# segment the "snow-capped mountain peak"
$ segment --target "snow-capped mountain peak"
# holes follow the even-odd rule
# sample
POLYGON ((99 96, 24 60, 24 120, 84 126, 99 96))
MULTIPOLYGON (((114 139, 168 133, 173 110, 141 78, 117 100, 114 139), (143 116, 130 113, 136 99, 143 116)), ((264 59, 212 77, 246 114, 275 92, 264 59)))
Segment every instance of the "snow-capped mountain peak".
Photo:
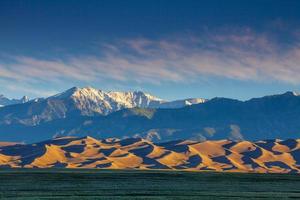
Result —
POLYGON ((13 104, 30 102, 30 106, 36 106, 38 107, 37 111, 42 113, 37 121, 64 117, 75 114, 87 116, 106 115, 122 109, 138 107, 141 108, 179 108, 205 102, 205 99, 188 99, 173 101, 166 101, 147 93, 140 91, 127 92, 113 91, 108 92, 90 87, 78 88, 80 87, 73 87, 63 92, 47 98, 39 98, 29 101, 28 97, 25 96, 19 100, 13 99, 11 100, 0 95, 0 105, 4 106, 13 104))
POLYGON ((153 104, 159 104, 163 102, 164 102, 164 100, 143 92, 141 91, 135 91, 133 92, 108 92, 108 95, 113 99, 120 104, 121 104, 128 108, 137 107, 146 108, 152 105, 153 104))
POLYGON ((201 98, 188 98, 190 99, 177 100, 168 102, 164 102, 157 106, 156 108, 171 108, 169 109, 175 108, 179 108, 187 106, 190 106, 195 104, 204 103, 208 100, 207 99, 201 98))
POLYGON ((0 95, 0 107, 6 106, 9 105, 16 104, 25 103, 29 101, 29 98, 26 96, 24 96, 20 99, 10 99, 4 96, 5 95, 0 95))
POLYGON ((90 87, 78 88, 79 87, 74 87, 67 90, 66 91, 50 97, 47 99, 57 99, 70 100, 70 99, 74 102, 76 107, 81 110, 82 114, 89 115, 93 115, 96 113, 105 115, 116 111, 125 108, 141 107, 146 108, 153 104, 158 104, 164 101, 149 94, 140 91, 132 92, 108 92, 90 87))
POLYGON ((132 108, 136 107, 145 108, 178 108, 199 103, 205 102, 205 99, 190 99, 174 101, 169 102, 161 99, 150 94, 140 91, 129 92, 111 91, 108 92, 90 87, 78 88, 79 87, 74 87, 67 90, 66 91, 50 97, 47 99, 55 99, 72 100, 76 108, 80 110, 82 114, 87 115, 102 114, 106 115, 113 112, 126 108, 132 108))

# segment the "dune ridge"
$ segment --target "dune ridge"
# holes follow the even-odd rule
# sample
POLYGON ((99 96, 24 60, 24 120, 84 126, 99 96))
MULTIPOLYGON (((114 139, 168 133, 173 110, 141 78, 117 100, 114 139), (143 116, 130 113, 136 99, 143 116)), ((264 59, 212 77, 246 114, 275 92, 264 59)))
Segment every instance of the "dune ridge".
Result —
POLYGON ((119 139, 111 138, 100 140, 90 137, 63 137, 32 144, 18 144, 0 145, 0 168, 88 168, 111 169, 139 169, 148 170, 152 169, 175 170, 198 171, 240 172, 273 173, 300 173, 300 139, 278 140, 267 140, 254 142, 246 141, 236 141, 226 140, 206 141, 202 142, 187 140, 174 141, 163 143, 154 143, 145 139, 137 138, 119 139))

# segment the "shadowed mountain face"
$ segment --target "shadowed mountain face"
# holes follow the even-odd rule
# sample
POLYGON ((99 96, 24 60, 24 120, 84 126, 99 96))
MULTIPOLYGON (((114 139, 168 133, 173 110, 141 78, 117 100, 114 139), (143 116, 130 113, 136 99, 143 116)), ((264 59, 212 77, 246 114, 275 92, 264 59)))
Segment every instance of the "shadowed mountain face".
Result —
MULTIPOLYGON (((21 105, 10 105, 13 104, 17 104, 17 100, 14 100, 15 103, 7 103, 2 105, 9 105, 11 106, 6 106, 0 109, 0 124, 8 125, 11 124, 19 124, 27 126, 35 126, 39 124, 57 119, 72 118, 84 116, 104 116, 117 111, 128 108, 133 108, 137 107, 142 108, 177 108, 205 102, 205 99, 198 98, 186 99, 168 102, 140 91, 130 92, 107 92, 89 87, 85 88, 80 88, 74 87, 56 95, 46 98, 35 99, 27 103, 24 99, 21 105)), ((0 106, 1 104, 1 95, 0 97, 0 106)))
POLYGON ((0 107, 6 106, 8 105, 19 104, 28 102, 29 100, 27 96, 25 96, 20 99, 11 99, 7 98, 4 96, 0 94, 0 107))
MULTIPOLYGON (((106 115, 101 115, 94 110, 99 109, 96 104, 90 102, 94 97, 87 100, 91 103, 82 103, 86 98, 81 97, 71 101, 68 92, 60 95, 37 101, 33 101, 23 104, 7 106, 0 109, 0 139, 4 141, 17 141, 34 142, 52 138, 55 136, 82 136, 89 135, 98 138, 116 137, 120 138, 137 136, 157 142, 181 139, 210 140, 222 139, 239 140, 256 140, 277 138, 284 139, 300 137, 300 96, 294 93, 290 92, 280 95, 276 95, 253 99, 246 101, 241 101, 223 98, 215 98, 206 102, 192 105, 180 108, 163 108, 158 109, 154 108, 132 108, 119 110, 106 115)), ((80 94, 74 95, 77 97, 86 92, 80 90, 80 94)))
POLYGON ((300 140, 270 140, 254 142, 245 141, 237 142, 229 140, 207 141, 202 142, 187 140, 182 140, 163 143, 154 143, 150 141, 138 138, 130 138, 121 140, 112 138, 112 139, 97 140, 90 137, 79 138, 73 137, 64 137, 33 144, 13 144, 0 146, 0 167, 5 168, 13 168, 17 167, 32 168, 50 168, 54 167, 63 168, 94 168, 117 169, 159 169, 204 171, 202 170, 237 172, 254 172, 267 173, 271 172, 282 173, 299 173, 300 169, 299 160, 300 140))

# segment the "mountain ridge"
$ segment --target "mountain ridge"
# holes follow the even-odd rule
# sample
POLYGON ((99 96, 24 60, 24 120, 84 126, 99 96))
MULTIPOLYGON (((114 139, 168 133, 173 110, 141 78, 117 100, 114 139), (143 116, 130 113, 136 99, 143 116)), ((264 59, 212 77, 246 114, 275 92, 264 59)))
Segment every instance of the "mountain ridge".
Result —
POLYGON ((1 94, 0 95, 0 107, 3 107, 9 105, 18 104, 25 103, 29 101, 29 98, 26 96, 24 96, 20 99, 10 99, 1 94))
POLYGON ((191 105, 195 103, 202 103, 207 100, 201 99, 197 99, 179 100, 175 101, 174 106, 172 106, 172 102, 165 101, 149 94, 140 91, 128 92, 107 92, 89 87, 82 88, 74 87, 61 93, 45 98, 35 99, 27 102, 22 105, 12 105, 6 106, 0 109, 0 124, 3 123, 9 124, 13 122, 17 122, 21 124, 36 125, 42 122, 50 121, 56 119, 62 119, 71 116, 92 116, 107 115, 122 109, 138 107, 143 108, 158 108, 162 107, 175 108, 191 105), (2 122, 1 120, 2 115, 2 122))
POLYGON ((226 98, 214 98, 203 103, 196 104, 178 108, 141 108, 137 107, 121 109, 106 115, 97 114, 93 115, 82 114, 81 110, 76 108, 75 102, 71 101, 67 98, 51 98, 33 101, 23 104, 7 106, 0 109, 0 139, 17 142, 33 142, 47 139, 57 136, 69 136, 67 135, 79 136, 90 135, 97 138, 118 137, 120 138, 138 136, 152 140, 156 142, 163 141, 181 139, 194 139, 207 140, 224 139, 247 140, 254 140, 278 138, 282 139, 295 138, 300 138, 300 97, 291 91, 280 95, 271 95, 259 98, 255 98, 245 101, 226 98))

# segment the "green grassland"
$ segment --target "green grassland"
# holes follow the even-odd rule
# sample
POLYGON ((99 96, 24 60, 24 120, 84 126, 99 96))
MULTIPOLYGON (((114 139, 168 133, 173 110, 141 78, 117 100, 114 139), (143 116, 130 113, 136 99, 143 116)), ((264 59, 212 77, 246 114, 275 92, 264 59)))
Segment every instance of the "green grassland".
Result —
POLYGON ((104 199, 291 199, 300 199, 300 176, 296 174, 254 174, 232 173, 191 172, 157 171, 117 170, 79 170, 57 169, 0 169, 0 199, 104 199))

